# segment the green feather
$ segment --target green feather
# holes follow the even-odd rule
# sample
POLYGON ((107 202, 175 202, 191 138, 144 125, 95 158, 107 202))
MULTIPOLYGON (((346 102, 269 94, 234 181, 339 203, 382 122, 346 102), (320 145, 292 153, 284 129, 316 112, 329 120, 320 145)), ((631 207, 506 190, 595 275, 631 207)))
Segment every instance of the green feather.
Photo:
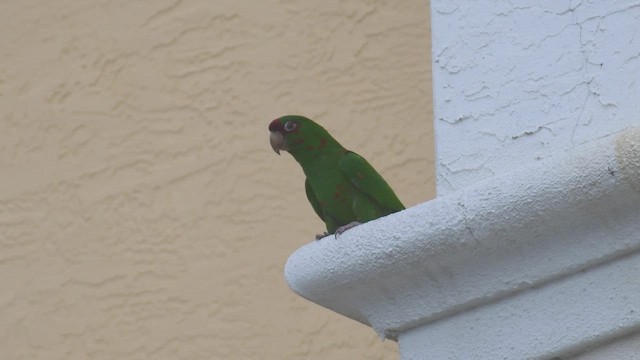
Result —
POLYGON ((405 209, 402 204, 388 184, 372 166, 361 156, 344 148, 323 128, 311 120, 301 116, 290 115, 274 120, 269 127, 271 132, 281 133, 282 144, 272 145, 289 152, 300 164, 306 177, 305 186, 307 197, 317 215, 324 221, 328 231, 331 235, 340 227, 355 221, 362 223, 405 209))
POLYGON ((324 221, 324 216, 323 211, 318 200, 315 195, 307 179, 305 179, 305 191, 308 199, 317 215, 324 221))
MULTIPOLYGON (((348 152, 341 157, 339 163, 339 167, 349 179, 377 208, 373 218, 382 216, 405 209, 405 208, 386 181, 382 177, 364 158, 357 154, 352 152, 348 152)), ((370 218, 360 222, 372 220, 370 218)), ((363 214, 364 218, 368 217, 363 214)))

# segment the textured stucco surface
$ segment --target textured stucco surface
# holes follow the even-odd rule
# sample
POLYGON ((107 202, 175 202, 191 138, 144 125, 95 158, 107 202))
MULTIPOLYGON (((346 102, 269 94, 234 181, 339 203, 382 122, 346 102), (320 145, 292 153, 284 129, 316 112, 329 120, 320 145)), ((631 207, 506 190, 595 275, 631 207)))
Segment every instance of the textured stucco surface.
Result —
POLYGON ((396 359, 397 345, 389 341, 382 343, 369 328, 301 299, 286 287, 282 274, 285 258, 323 227, 305 200, 302 173, 289 155, 278 157, 269 148, 267 126, 273 118, 286 113, 300 113, 317 119, 348 147, 369 158, 409 207, 433 196, 428 5, 425 1, 384 2, 238 1, 45 1, 3 2, 0 18, 0 165, 0 359, 396 359))
POLYGON ((331 309, 373 326, 380 335, 398 339, 403 358, 428 359, 549 359, 556 354, 565 355, 584 351, 640 329, 640 314, 637 310, 640 286, 637 280, 640 273, 640 179, 636 170, 640 168, 640 129, 630 129, 627 133, 607 137, 510 173, 479 182, 467 188, 363 225, 342 235, 338 243, 325 240, 308 244, 289 257, 285 270, 290 286, 303 296, 331 309))
POLYGON ((435 113, 435 125, 438 136, 437 151, 438 194, 445 194, 462 188, 482 179, 533 163, 561 151, 640 123, 637 116, 640 111, 640 38, 637 25, 640 21, 640 0, 597 1, 563 1, 549 0, 520 4, 508 1, 493 1, 433 0, 432 7, 435 113))

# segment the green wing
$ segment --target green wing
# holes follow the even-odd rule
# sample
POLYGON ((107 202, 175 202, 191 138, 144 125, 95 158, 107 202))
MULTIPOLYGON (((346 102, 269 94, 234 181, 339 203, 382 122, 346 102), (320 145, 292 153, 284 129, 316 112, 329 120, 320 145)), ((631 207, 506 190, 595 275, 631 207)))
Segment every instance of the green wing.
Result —
POLYGON ((390 213, 405 209, 405 208, 388 184, 368 162, 362 157, 354 152, 348 151, 343 155, 339 161, 339 167, 355 186, 370 197, 380 206, 385 209, 390 213))
POLYGON ((308 199, 317 215, 321 218, 322 221, 325 221, 323 211, 318 200, 309 183, 308 179, 305 179, 305 191, 308 199))

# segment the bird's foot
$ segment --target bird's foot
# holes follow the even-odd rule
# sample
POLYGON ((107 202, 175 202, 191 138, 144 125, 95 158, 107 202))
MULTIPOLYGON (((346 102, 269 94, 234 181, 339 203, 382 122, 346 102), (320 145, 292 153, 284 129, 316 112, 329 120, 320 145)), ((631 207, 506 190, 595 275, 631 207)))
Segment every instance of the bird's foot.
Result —
POLYGON ((316 234, 315 236, 315 240, 317 241, 329 235, 329 233, 327 232, 322 233, 324 234, 316 234))
POLYGON ((348 230, 357 226, 361 224, 360 222, 354 221, 350 223, 340 227, 336 230, 335 235, 336 238, 343 233, 348 230))

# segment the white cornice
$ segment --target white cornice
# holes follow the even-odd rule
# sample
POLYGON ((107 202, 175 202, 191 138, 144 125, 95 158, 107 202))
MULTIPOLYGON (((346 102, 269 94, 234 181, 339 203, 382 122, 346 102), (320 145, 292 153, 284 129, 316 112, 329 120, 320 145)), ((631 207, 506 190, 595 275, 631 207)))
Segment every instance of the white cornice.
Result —
MULTIPOLYGON (((484 181, 464 189, 346 231, 338 240, 331 236, 304 246, 290 256, 285 269, 287 281, 296 293, 316 303, 373 327, 382 336, 395 339, 402 333, 417 327, 442 326, 461 314, 494 309, 494 315, 501 314, 500 304, 530 294, 534 300, 539 291, 529 291, 569 281, 585 281, 584 273, 607 264, 635 259, 633 253, 640 249, 640 127, 612 135, 513 172, 484 181)), ((640 326, 640 300, 634 312, 630 308, 625 328, 640 326)), ((605 299, 591 310, 602 313, 605 320, 608 306, 605 299)), ((640 299, 640 287, 628 287, 633 293, 624 295, 640 299)), ((580 347, 574 342, 559 342, 563 349, 580 347)), ((609 284, 596 282, 588 286, 605 288, 609 284)), ((617 312, 626 303, 614 300, 617 312)), ((545 304, 541 309, 554 310, 554 304, 545 304)), ((598 324, 602 331, 609 331, 607 324, 598 324)), ((541 318, 548 320, 554 315, 540 314, 541 318)), ((472 337, 471 333, 460 330, 460 334, 472 337)), ((548 341, 556 341, 551 333, 548 341)), ((639 271, 629 264, 630 271, 639 271)), ((478 326, 487 325, 479 320, 478 326)))

